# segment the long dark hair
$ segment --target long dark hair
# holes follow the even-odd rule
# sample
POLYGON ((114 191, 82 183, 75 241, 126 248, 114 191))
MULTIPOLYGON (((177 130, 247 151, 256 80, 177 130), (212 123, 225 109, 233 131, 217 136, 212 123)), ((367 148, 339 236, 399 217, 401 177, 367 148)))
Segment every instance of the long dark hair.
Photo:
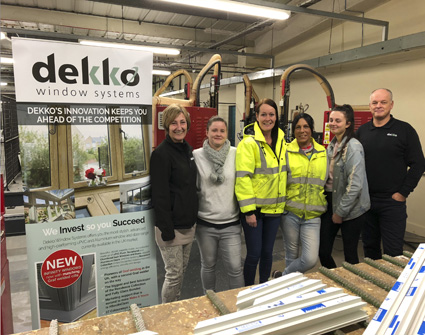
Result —
POLYGON ((258 115, 261 106, 265 104, 270 106, 275 109, 276 115, 276 120, 271 132, 272 142, 272 148, 274 152, 275 150, 276 142, 277 142, 279 126, 278 113, 278 108, 276 104, 273 99, 268 98, 264 98, 259 101, 255 108, 256 115, 258 115))
POLYGON ((300 119, 304 119, 307 123, 312 133, 313 136, 314 132, 314 119, 309 114, 305 113, 298 113, 294 118, 292 122, 293 129, 295 129, 296 126, 300 119))
POLYGON ((347 123, 350 123, 349 127, 347 128, 346 129, 342 139, 346 138, 344 145, 341 149, 341 153, 343 153, 343 151, 347 145, 348 142, 353 138, 355 138, 355 133, 354 126, 355 128, 354 117, 354 111, 350 104, 345 104, 341 106, 336 106, 331 110, 334 111, 338 111, 344 114, 347 123))

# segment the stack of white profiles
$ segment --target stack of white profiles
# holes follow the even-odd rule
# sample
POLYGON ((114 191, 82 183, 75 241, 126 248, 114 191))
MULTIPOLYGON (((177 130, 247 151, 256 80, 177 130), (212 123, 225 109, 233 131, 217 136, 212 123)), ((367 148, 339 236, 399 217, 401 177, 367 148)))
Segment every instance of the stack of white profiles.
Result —
POLYGON ((402 335, 408 335, 425 334, 425 243, 421 243, 413 255, 375 315, 373 319, 365 330, 364 335, 379 335, 383 334, 402 335))
POLYGON ((199 322, 195 328, 194 334, 198 335, 211 334, 219 335, 242 334, 287 334, 296 335, 323 334, 343 327, 352 324, 367 320, 368 315, 362 308, 367 304, 358 297, 349 295, 339 288, 328 287, 319 280, 309 279, 300 273, 293 273, 241 291, 237 297, 237 312, 232 313, 211 319, 199 322))

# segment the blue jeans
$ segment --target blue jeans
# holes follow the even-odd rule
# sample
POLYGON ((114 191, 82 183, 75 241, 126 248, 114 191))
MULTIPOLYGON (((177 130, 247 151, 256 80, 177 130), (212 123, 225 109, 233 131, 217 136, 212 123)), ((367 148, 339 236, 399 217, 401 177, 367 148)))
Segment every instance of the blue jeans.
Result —
POLYGON ((258 262, 259 264, 259 282, 262 283, 268 281, 271 272, 273 257, 273 249, 277 231, 279 227, 281 216, 266 216, 260 213, 257 217, 257 227, 252 227, 247 224, 246 221, 245 215, 242 215, 242 226, 244 230, 245 239, 246 243, 247 253, 244 265, 244 278, 246 287, 254 284, 258 262))
POLYGON ((196 228, 196 235, 201 257, 201 278, 204 292, 209 289, 216 292, 216 274, 215 269, 218 257, 219 249, 229 280, 229 289, 244 287, 244 282, 242 269, 241 250, 241 236, 242 230, 240 225, 234 225, 221 229, 198 224, 196 228))
POLYGON ((286 268, 283 273, 284 275, 294 272, 300 272, 304 273, 315 266, 318 260, 319 252, 320 230, 320 217, 307 220, 303 219, 292 213, 288 212, 286 215, 282 215, 281 223, 281 227, 284 236, 286 268))

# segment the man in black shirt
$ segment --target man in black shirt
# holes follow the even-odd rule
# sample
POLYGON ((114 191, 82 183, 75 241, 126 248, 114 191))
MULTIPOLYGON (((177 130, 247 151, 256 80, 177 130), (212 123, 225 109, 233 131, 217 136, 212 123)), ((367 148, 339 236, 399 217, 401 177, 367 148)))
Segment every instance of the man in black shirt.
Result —
POLYGON ((391 256, 402 255, 407 216, 406 207, 406 199, 417 185, 425 169, 425 161, 420 141, 415 129, 408 123, 395 119, 390 113, 394 105, 392 93, 389 89, 377 89, 371 93, 369 106, 374 119, 358 128, 357 137, 364 147, 367 177, 371 201, 371 207, 366 216, 367 220, 362 233, 362 238, 365 256, 374 259, 382 259, 381 238, 384 253, 391 256))

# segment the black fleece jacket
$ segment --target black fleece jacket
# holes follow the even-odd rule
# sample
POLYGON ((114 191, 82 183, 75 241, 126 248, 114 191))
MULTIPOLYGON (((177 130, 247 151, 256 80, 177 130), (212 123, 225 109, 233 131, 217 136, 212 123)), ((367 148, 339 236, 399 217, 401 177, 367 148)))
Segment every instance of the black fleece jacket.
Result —
POLYGON ((182 143, 174 143, 167 134, 166 138, 152 153, 150 163, 150 172, 152 188, 152 199, 155 215, 155 224, 161 231, 162 238, 165 242, 175 239, 174 229, 187 229, 192 227, 196 222, 198 210, 198 200, 196 186, 196 177, 197 173, 196 166, 192 153, 192 147, 185 141, 182 143))
POLYGON ((375 127, 371 121, 361 126, 357 132, 357 137, 364 147, 366 168, 369 190, 371 196, 381 198, 391 198, 392 194, 398 192, 406 197, 414 190, 420 180, 425 168, 425 161, 420 141, 415 129, 408 123, 396 119, 392 117, 383 127, 375 127))

